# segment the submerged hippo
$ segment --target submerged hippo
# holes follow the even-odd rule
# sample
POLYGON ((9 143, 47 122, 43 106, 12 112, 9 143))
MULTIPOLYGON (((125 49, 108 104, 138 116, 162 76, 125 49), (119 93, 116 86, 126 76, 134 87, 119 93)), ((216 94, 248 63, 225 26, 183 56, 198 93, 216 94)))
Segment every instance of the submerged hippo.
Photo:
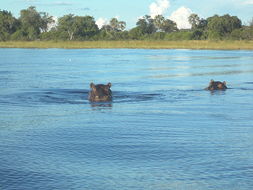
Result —
POLYGON ((92 102, 104 102, 111 101, 112 99, 112 91, 110 89, 111 85, 112 87, 111 83, 106 84, 108 85, 98 84, 96 85, 93 83, 90 84, 91 91, 89 93, 88 99, 92 102))
POLYGON ((210 91, 217 90, 223 90, 227 89, 226 82, 225 81, 223 82, 211 80, 208 87, 204 89, 208 90, 212 90, 210 91))

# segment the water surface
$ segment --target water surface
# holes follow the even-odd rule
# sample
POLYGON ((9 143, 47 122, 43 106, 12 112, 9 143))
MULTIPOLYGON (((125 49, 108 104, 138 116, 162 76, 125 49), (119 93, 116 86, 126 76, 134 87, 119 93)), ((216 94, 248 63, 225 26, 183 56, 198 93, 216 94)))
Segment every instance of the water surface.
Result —
POLYGON ((74 50, 52 49, 0 49, 0 189, 9 190, 47 189, 132 190, 172 190, 176 189, 199 190, 221 189, 226 190, 251 190, 253 186, 253 68, 253 51, 175 50, 149 50, 109 49, 74 50), (90 82, 99 83, 112 82, 113 102, 90 104, 87 99, 90 82), (211 92, 203 90, 211 79, 226 81, 229 89, 225 91, 211 92))

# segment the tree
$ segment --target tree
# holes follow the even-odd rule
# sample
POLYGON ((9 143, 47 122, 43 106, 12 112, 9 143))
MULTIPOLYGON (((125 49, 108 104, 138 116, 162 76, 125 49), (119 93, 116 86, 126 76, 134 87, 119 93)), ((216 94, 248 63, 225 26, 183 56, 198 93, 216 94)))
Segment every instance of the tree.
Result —
POLYGON ((199 29, 203 31, 206 30, 208 22, 207 20, 202 18, 203 19, 200 19, 198 26, 197 24, 197 29, 199 29))
POLYGON ((75 35, 84 39, 88 39, 93 36, 97 34, 99 30, 98 27, 95 22, 94 18, 90 16, 76 16, 74 20, 74 27, 76 28, 76 32, 75 35))
POLYGON ((208 24, 207 23, 208 34, 209 32, 208 37, 214 39, 221 39, 225 37, 230 34, 233 30, 241 28, 242 26, 241 20, 237 17, 235 16, 231 16, 227 14, 223 16, 214 15, 213 17, 209 17, 207 20, 208 24))
POLYGON ((154 20, 154 24, 158 32, 161 32, 165 21, 165 19, 162 15, 158 15, 156 16, 155 16, 154 20))
POLYGON ((167 33, 178 31, 177 24, 173 21, 169 19, 166 19, 163 24, 161 30, 167 33))
POLYGON ((110 24, 108 25, 110 25, 112 30, 117 32, 118 31, 123 31, 124 30, 126 26, 126 22, 122 21, 118 21, 118 19, 117 18, 113 18, 110 20, 110 24))
POLYGON ((97 26, 93 17, 89 16, 75 16, 72 14, 68 14, 70 15, 66 15, 60 18, 59 19, 58 27, 58 31, 67 33, 69 41, 70 40, 72 40, 76 38, 88 39, 90 37, 98 33, 99 30, 97 26))
POLYGON ((165 33, 173 32, 178 30, 177 27, 176 23, 174 21, 167 19, 166 19, 161 15, 157 15, 154 19, 154 24, 156 28, 157 31, 160 32, 167 32, 165 33))
POLYGON ((157 31, 156 27, 154 23, 154 19, 150 18, 152 17, 148 15, 146 15, 142 18, 140 18, 136 24, 140 29, 143 34, 151 34, 156 32, 157 31))
POLYGON ((4 40, 8 40, 11 34, 13 34, 19 26, 19 24, 18 20, 14 17, 12 15, 10 12, 3 10, 4 11, 0 11, 0 41, 4 40))
POLYGON ((37 12, 36 8, 32 6, 27 9, 21 10, 20 15, 19 22, 20 20, 21 26, 20 31, 17 31, 18 33, 19 34, 28 40, 34 40, 38 38, 41 32, 43 32, 47 31, 48 25, 49 23, 53 22, 53 19, 47 13, 43 12, 41 13, 37 12))
POLYGON ((136 27, 134 28, 133 28, 130 30, 128 36, 129 34, 130 39, 137 40, 141 39, 144 34, 141 28, 140 27, 136 27))
POLYGON ((200 23, 200 19, 198 15, 193 13, 194 14, 191 14, 188 19, 188 20, 191 25, 191 29, 193 29, 193 30, 197 28, 197 27, 200 23))
POLYGON ((24 35, 26 35, 28 40, 32 40, 36 39, 39 35, 40 33, 40 29, 41 19, 40 14, 36 11, 35 7, 29 7, 29 8, 25 10, 21 10, 20 14, 20 18, 19 19, 21 23, 22 32, 23 30, 24 35))
POLYGON ((193 13, 194 14, 191 14, 188 18, 188 20, 191 25, 192 35, 191 39, 196 40, 206 39, 206 34, 205 36, 206 32, 207 24, 207 20, 206 20, 202 18, 200 19, 198 15, 193 13))
POLYGON ((70 14, 66 15, 62 16, 64 17, 59 18, 58 23, 58 30, 64 32, 66 32, 68 35, 69 40, 72 40, 74 37, 74 33, 76 32, 76 28, 74 23, 74 16, 73 14, 70 14))
POLYGON ((48 30, 49 24, 51 24, 55 22, 53 18, 53 16, 51 16, 47 13, 46 12, 42 12, 40 13, 41 17, 41 21, 40 21, 41 23, 40 28, 42 32, 47 32, 48 30))

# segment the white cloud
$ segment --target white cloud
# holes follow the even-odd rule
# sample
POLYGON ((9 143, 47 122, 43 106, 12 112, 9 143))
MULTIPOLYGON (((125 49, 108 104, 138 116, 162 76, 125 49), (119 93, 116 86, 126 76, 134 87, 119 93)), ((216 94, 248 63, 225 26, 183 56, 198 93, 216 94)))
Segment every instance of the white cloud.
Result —
POLYGON ((156 2, 151 3, 149 7, 150 11, 150 16, 153 18, 158 15, 160 15, 164 14, 167 9, 169 8, 170 4, 169 0, 156 0, 156 2))
POLYGON ((100 17, 102 18, 97 19, 96 23, 99 29, 101 29, 104 25, 108 24, 108 20, 104 18, 100 17))
POLYGON ((192 13, 191 9, 184 7, 180 7, 180 8, 173 12, 169 18, 171 20, 175 22, 176 22, 178 28, 181 29, 187 29, 191 28, 191 24, 189 23, 188 18, 193 12, 192 13))
POLYGON ((49 6, 71 6, 75 4, 71 2, 61 1, 54 1, 50 2, 46 3, 48 2, 43 2, 39 0, 25 0, 26 3, 30 3, 31 5, 31 3, 36 5, 49 6))
POLYGON ((253 5, 253 0, 248 0, 244 2, 242 3, 248 5, 253 5))
POLYGON ((59 1, 55 1, 57 2, 52 2, 53 5, 58 6, 69 6, 73 4, 69 2, 59 1))

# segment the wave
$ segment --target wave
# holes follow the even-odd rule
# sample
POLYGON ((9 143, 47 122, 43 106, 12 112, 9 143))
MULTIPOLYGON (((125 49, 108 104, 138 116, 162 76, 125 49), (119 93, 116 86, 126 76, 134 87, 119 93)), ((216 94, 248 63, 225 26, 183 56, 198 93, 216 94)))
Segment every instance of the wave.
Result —
MULTIPOLYGON (((3 105, 31 106, 51 105, 58 104, 90 104, 94 107, 98 106, 105 107, 111 107, 113 102, 113 104, 122 103, 135 103, 147 101, 147 102, 154 101, 162 102, 163 101, 175 102, 182 101, 190 101, 196 98, 196 94, 203 92, 207 92, 203 89, 172 89, 155 91, 129 92, 117 91, 113 91, 113 100, 112 102, 98 103, 90 103, 88 100, 88 96, 89 90, 77 89, 34 89, 32 90, 23 90, 22 92, 9 94, 0 95, 0 104, 3 105)), ((226 90, 253 90, 252 86, 253 82, 244 82, 245 87, 232 87, 226 90)), ((218 94, 223 94, 221 93, 215 93, 218 94)))

